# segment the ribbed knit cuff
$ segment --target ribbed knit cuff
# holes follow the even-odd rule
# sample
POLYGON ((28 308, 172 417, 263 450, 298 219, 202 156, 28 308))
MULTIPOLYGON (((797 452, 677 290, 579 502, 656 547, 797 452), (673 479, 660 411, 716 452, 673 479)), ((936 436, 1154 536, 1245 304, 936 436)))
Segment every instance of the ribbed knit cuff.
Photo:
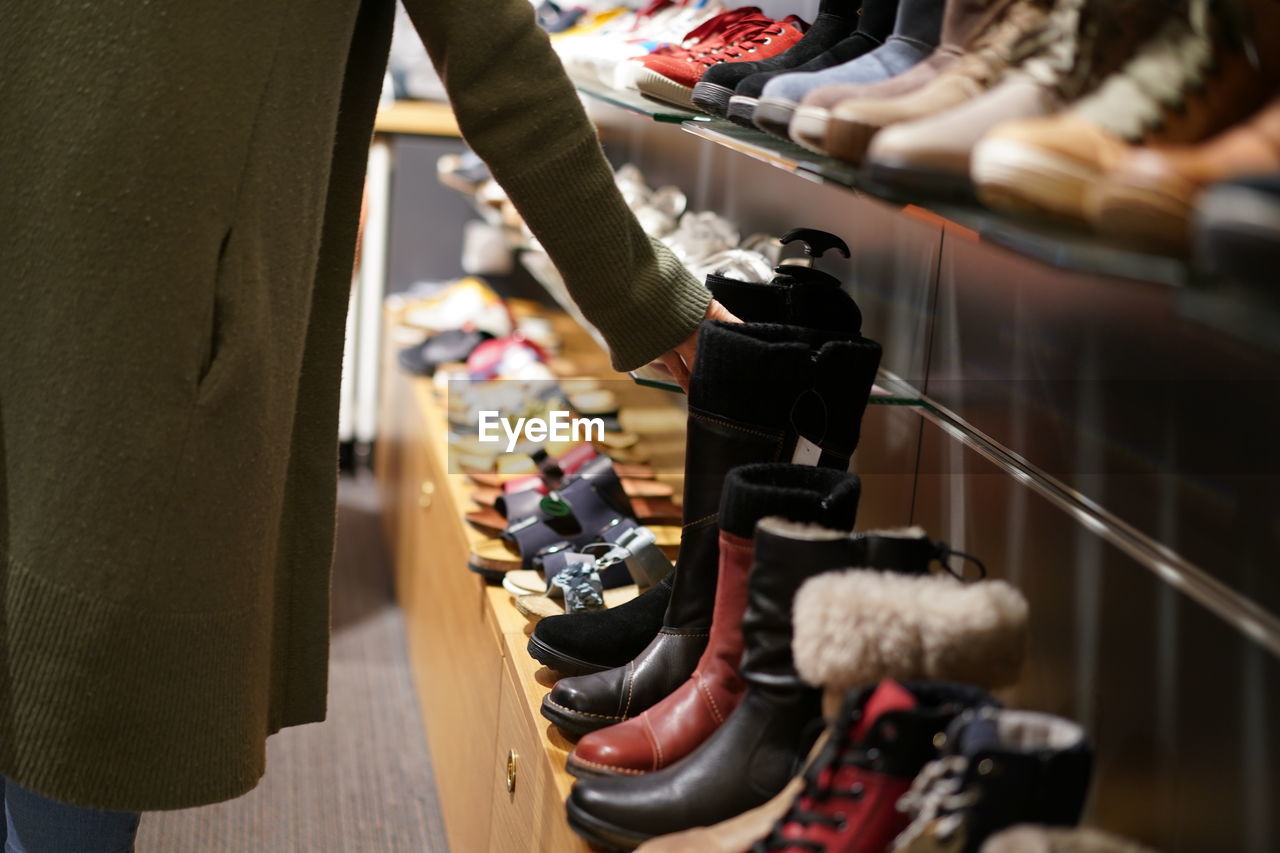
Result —
POLYGON ((722 494, 718 522, 721 530, 743 537, 752 537, 757 521, 774 515, 795 522, 819 524, 835 530, 850 530, 854 526, 860 493, 860 482, 857 476, 844 471, 791 464, 756 464, 734 468, 727 476, 722 494))

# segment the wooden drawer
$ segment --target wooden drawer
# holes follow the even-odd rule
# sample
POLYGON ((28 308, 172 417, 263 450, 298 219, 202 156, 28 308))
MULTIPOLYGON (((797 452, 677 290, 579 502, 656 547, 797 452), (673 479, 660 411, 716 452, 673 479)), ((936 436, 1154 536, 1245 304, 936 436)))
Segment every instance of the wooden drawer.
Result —
POLYGON ((538 826, 542 819, 544 795, 549 775, 538 734, 530 724, 523 690, 514 681, 509 671, 504 671, 501 685, 495 756, 491 774, 492 802, 492 820, 487 849, 504 853, 540 850, 538 826))

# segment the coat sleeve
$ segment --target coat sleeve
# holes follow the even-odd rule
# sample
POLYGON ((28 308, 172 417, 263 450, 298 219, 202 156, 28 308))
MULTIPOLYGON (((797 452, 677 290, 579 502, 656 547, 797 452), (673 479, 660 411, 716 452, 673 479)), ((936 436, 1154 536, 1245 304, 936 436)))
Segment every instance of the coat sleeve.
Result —
POLYGON ((442 78, 466 142, 484 160, 561 273, 575 302, 609 342, 615 368, 624 370, 637 368, 689 337, 703 317, 711 295, 661 243, 647 236, 623 201, 592 125, 546 34, 538 26, 529 0, 405 0, 406 8, 442 78))

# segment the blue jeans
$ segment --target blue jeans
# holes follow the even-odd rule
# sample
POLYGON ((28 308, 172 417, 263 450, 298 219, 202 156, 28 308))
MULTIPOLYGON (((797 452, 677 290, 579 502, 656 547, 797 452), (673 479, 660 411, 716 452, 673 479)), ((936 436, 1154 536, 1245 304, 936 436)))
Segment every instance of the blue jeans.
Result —
POLYGON ((68 805, 44 797, 4 779, 5 824, 3 835, 4 853, 131 853, 140 819, 140 813, 95 810, 68 805))

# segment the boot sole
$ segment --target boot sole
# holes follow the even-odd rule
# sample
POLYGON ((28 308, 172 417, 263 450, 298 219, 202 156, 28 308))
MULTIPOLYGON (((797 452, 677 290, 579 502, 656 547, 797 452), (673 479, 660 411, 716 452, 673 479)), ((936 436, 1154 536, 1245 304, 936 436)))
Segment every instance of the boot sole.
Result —
POLYGON ((726 117, 735 123, 748 128, 757 129, 754 120, 758 99, 746 96, 735 95, 729 99, 726 113, 726 117))
POLYGON ((1183 197, 1154 189, 1111 183, 1092 193, 1088 204, 1090 221, 1100 233, 1122 239, 1127 243, 1163 252, 1188 252, 1190 245, 1192 208, 1183 197))
POLYGON ((585 714, 555 703, 547 694, 543 699, 540 710, 542 715, 565 734, 576 740, 589 733, 611 726, 624 720, 622 717, 608 717, 601 715, 585 714))
POLYGON ((700 82, 693 87, 691 97, 692 104, 696 107, 711 115, 722 118, 727 116, 728 106, 733 95, 733 90, 727 87, 710 83, 700 82))
POLYGON ((797 108, 796 103, 782 99, 766 98, 757 99, 752 118, 755 127, 777 137, 784 139, 789 139, 789 129, 797 108))
POLYGON ((889 190, 959 201, 976 201, 973 187, 967 171, 959 172, 941 168, 913 164, 910 160, 898 159, 881 160, 872 158, 864 166, 868 180, 889 190))
POLYGON ((832 156, 855 165, 861 164, 872 140, 882 127, 859 122, 832 118, 827 121, 825 138, 823 146, 824 150, 832 156))
POLYGON ((536 635, 531 635, 527 646, 527 650, 531 657, 551 669, 566 676, 581 676, 604 671, 613 667, 600 665, 578 659, 560 652, 540 641, 536 635))
POLYGON ((635 82, 639 91, 646 95, 659 100, 693 110, 698 110, 692 100, 693 88, 678 83, 648 68, 644 68, 637 73, 635 82))
POLYGON ((579 808, 570 797, 566 804, 568 822, 571 828, 590 843, 609 851, 631 851, 654 836, 625 830, 595 818, 579 808))
POLYGON ((565 769, 568 773, 576 778, 612 778, 644 775, 648 771, 638 770, 616 770, 595 764, 582 762, 576 759, 574 753, 570 752, 566 759, 565 769))
POLYGON ((1037 147, 1007 140, 992 139, 978 143, 973 152, 971 173, 977 195, 984 204, 999 210, 1068 219, 1084 222, 1086 218, 1085 200, 1089 186, 1099 178, 1099 173, 1069 158, 1047 152, 1037 147))
POLYGON ((830 111, 822 108, 801 106, 796 108, 788 130, 789 138, 800 146, 816 153, 827 153, 822 146, 825 144, 828 126, 830 122, 830 111))

